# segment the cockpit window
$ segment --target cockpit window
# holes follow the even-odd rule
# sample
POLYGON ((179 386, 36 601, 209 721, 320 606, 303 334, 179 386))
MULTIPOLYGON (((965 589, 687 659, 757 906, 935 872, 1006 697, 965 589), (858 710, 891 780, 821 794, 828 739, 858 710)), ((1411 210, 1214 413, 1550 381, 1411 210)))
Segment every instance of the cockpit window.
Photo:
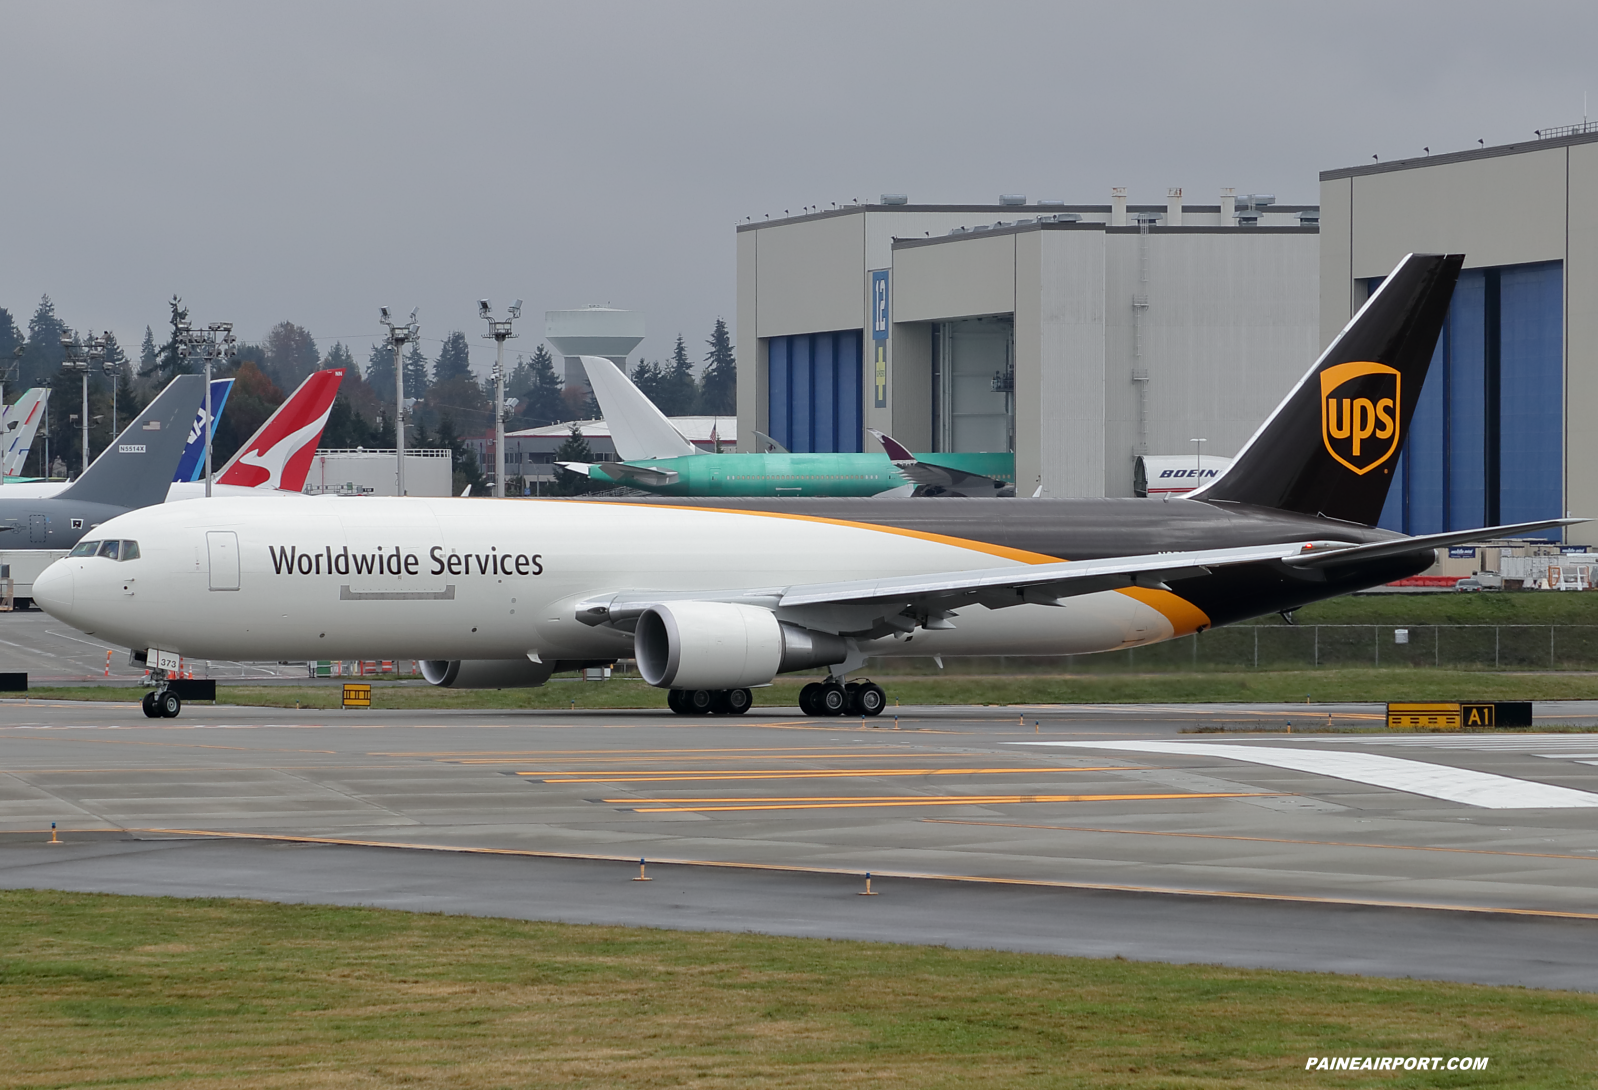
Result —
POLYGON ((97 540, 91 541, 80 541, 71 551, 69 555, 75 557, 94 556, 102 542, 97 540))
POLYGON ((128 561, 140 558, 140 553, 138 543, 132 540, 125 540, 121 542, 121 552, 120 559, 123 561, 128 561))
POLYGON ((96 555, 115 560, 119 557, 120 549, 120 542, 116 540, 105 540, 101 545, 96 555))

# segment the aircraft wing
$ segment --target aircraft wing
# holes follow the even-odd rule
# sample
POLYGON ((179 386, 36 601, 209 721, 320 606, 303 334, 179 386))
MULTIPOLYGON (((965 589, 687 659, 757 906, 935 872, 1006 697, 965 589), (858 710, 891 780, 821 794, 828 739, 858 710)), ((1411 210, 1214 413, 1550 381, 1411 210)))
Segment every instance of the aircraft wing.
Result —
POLYGON ((1012 486, 1008 482, 984 475, 972 473, 924 457, 918 458, 890 436, 876 429, 867 429, 882 444, 887 455, 903 476, 917 486, 939 489, 948 494, 971 496, 991 496, 1012 486))
POLYGON ((574 473, 594 479, 607 479, 615 483, 643 487, 664 487, 677 483, 681 476, 677 471, 644 466, 637 466, 626 463, 602 463, 558 462, 560 467, 574 473))
POLYGON ((975 603, 994 609, 1021 604, 1061 605, 1067 597, 1134 586, 1165 590, 1168 581, 1205 575, 1217 567, 1284 560, 1312 546, 1331 543, 1298 541, 1268 545, 1027 565, 777 587, 659 593, 628 591, 578 602, 577 618, 589 624, 628 628, 652 605, 685 600, 739 602, 784 611, 824 608, 832 610, 828 623, 842 634, 872 637, 925 625, 932 628, 949 627, 945 614, 975 603))

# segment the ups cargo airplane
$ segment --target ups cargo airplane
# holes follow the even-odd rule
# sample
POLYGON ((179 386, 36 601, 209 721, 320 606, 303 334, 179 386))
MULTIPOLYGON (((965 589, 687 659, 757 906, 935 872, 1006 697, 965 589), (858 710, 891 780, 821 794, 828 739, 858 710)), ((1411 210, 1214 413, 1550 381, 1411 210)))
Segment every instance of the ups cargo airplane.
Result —
MULTIPOLYGON (((182 657, 251 660, 400 657, 420 659, 431 682, 458 687, 538 686, 557 671, 633 655, 646 682, 669 690, 674 711, 743 712, 755 687, 783 672, 828 667, 829 680, 805 686, 800 699, 807 714, 878 714, 885 703, 881 687, 845 679, 871 656, 1082 654, 1150 644, 1381 584, 1428 568, 1437 547, 1580 521, 1567 518, 1410 538, 1375 528, 1462 261, 1458 255, 1411 255, 1402 262, 1218 478, 1183 499, 853 499, 625 502, 459 499, 218 499, 145 508, 108 521, 92 536, 124 543, 113 560, 92 540, 42 573, 34 599, 54 616, 99 638, 128 646, 162 679, 182 657)), ((147 715, 176 715, 178 695, 162 687, 145 699, 147 715)))

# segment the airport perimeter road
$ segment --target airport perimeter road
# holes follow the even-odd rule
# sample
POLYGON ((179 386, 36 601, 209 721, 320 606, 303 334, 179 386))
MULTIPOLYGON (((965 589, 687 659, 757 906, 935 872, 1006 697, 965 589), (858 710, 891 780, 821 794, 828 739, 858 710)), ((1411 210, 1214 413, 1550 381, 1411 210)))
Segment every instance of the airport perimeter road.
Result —
POLYGON ((276 897, 638 923, 839 935, 1570 986, 1569 969, 1597 981, 1598 899, 1598 735, 1196 734, 1191 730, 1239 720, 1239 710, 1210 708, 907 709, 871 723, 763 715, 699 720, 642 712, 307 712, 190 706, 177 721, 147 721, 134 705, 0 703, 0 829, 13 831, 0 855, 0 885, 276 897), (670 910, 617 893, 613 873, 643 855, 672 875, 670 910), (816 907, 869 871, 905 912, 816 907), (55 820, 76 846, 36 851, 55 820), (301 849, 215 837, 340 842, 301 849), (547 901, 525 901, 527 885, 563 892, 547 901), (413 850, 425 847, 513 853, 477 856, 413 850))

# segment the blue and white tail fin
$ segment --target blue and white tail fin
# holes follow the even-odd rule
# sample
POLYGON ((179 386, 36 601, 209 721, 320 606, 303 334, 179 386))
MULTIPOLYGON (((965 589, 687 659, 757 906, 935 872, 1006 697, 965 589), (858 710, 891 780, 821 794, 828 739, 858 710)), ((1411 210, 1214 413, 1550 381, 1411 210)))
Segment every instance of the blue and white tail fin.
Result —
POLYGON ((581 361, 612 437, 617 454, 624 461, 669 458, 703 453, 679 433, 667 417, 607 358, 582 355, 581 361))
MULTIPOLYGON (((204 472, 205 433, 204 426, 206 408, 203 401, 189 432, 187 444, 181 457, 173 478, 174 482, 191 482, 200 480, 204 472)), ((210 430, 213 438, 234 380, 230 378, 212 380, 211 386, 212 416, 210 430)))

